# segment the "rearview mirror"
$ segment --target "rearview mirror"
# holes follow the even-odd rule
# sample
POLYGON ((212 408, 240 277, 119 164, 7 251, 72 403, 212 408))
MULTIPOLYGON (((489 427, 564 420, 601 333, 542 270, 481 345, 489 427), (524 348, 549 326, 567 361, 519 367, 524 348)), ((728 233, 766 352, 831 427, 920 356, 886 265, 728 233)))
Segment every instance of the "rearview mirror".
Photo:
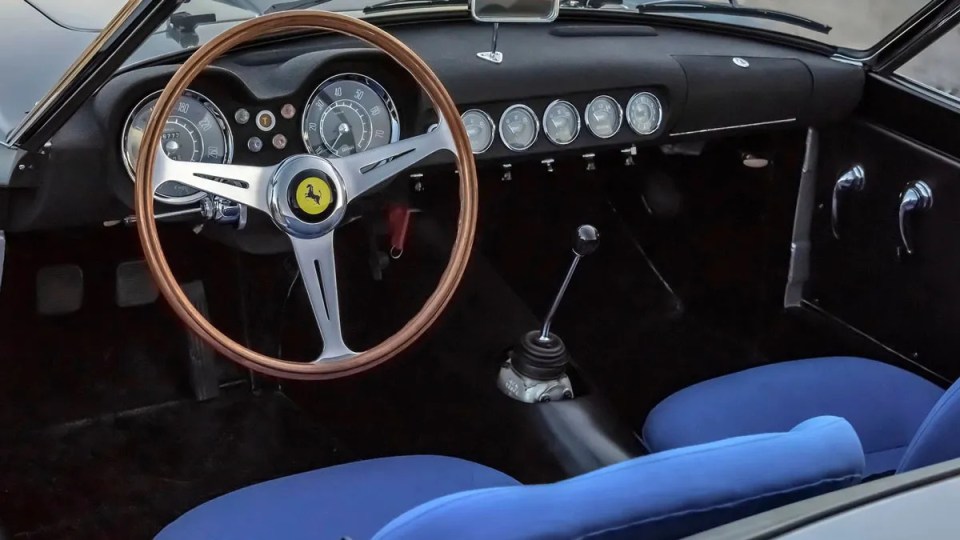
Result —
POLYGON ((470 8, 473 19, 480 22, 501 23, 522 23, 551 22, 556 18, 559 12, 559 0, 470 0, 470 8))

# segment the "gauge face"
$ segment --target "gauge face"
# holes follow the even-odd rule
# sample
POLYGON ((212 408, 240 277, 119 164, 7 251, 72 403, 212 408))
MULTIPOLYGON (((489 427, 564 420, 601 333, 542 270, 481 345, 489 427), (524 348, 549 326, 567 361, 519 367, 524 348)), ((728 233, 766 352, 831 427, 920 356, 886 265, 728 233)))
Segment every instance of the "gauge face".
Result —
POLYGON ((588 104, 585 113, 585 118, 587 125, 592 133, 596 136, 603 139, 610 138, 618 132, 622 122, 622 110, 619 104, 609 96, 603 95, 597 97, 588 104))
POLYGON ((307 150, 317 155, 343 157, 391 143, 399 140, 399 120, 393 101, 381 85, 368 77, 356 74, 341 74, 330 78, 321 83, 312 94, 305 107, 302 122, 302 135, 307 150))
POLYGON ((543 130, 548 139, 553 143, 559 145, 565 145, 570 143, 578 136, 580 129, 580 120, 578 111, 572 104, 566 101, 557 100, 551 103, 545 111, 543 119, 543 130))
POLYGON ((472 109, 462 113, 461 118, 470 142, 472 153, 479 154, 484 152, 491 146, 494 139, 495 131, 495 127, 493 121, 489 115, 481 110, 477 109, 472 109))
MULTIPOLYGON (((230 129, 221 112, 208 98, 188 89, 178 101, 167 121, 161 140, 161 147, 168 157, 179 161, 227 163, 232 160, 233 144, 230 129)), ((122 142, 124 161, 131 178, 135 177, 135 169, 145 128, 155 107, 160 91, 149 95, 134 108, 127 120, 122 142)), ((169 182, 160 187, 154 195, 159 199, 172 204, 184 204, 197 201, 205 196, 203 192, 175 182, 169 182)))
POLYGON ((633 95, 628 103, 626 114, 628 123, 632 130, 640 135, 648 135, 653 133, 659 128, 662 118, 662 107, 657 97, 650 93, 644 92, 633 95))
POLYGON ((525 105, 516 104, 507 108, 500 119, 499 126, 500 137, 505 145, 515 152, 525 150, 535 143, 539 130, 539 122, 533 111, 525 105))

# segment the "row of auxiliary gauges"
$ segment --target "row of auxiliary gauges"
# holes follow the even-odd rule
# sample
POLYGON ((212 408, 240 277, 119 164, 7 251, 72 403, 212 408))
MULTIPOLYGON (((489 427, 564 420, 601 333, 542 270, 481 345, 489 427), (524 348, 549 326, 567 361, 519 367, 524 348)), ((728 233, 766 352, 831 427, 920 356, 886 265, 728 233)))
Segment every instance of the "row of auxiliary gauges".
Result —
MULTIPOLYGON (((555 145, 562 146, 572 143, 581 132, 581 116, 577 108, 568 101, 556 100, 549 104, 540 118, 529 106, 521 104, 512 105, 505 110, 496 125, 489 114, 480 109, 470 109, 461 115, 474 154, 480 154, 491 148, 498 130, 501 141, 508 149, 519 152, 529 149, 537 140, 541 127, 546 138, 555 145)), ((615 99, 607 95, 602 95, 593 99, 584 109, 582 118, 593 135, 601 140, 610 138, 618 133, 623 123, 624 111, 615 99)), ((627 103, 626 112, 627 123, 635 133, 642 136, 651 135, 659 129, 663 118, 663 110, 659 100, 653 93, 641 92, 633 95, 627 103)))

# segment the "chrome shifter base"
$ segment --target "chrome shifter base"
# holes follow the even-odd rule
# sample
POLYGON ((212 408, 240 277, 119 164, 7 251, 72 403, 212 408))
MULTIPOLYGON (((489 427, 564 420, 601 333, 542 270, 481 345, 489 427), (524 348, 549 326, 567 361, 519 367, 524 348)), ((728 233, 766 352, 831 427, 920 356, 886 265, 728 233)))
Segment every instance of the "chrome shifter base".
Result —
POLYGON ((534 403, 565 400, 574 398, 574 395, 571 382, 568 376, 564 374, 554 379, 546 380, 537 380, 518 373, 512 366, 512 360, 508 359, 501 367, 497 381, 497 387, 506 395, 516 400, 527 403, 534 403))

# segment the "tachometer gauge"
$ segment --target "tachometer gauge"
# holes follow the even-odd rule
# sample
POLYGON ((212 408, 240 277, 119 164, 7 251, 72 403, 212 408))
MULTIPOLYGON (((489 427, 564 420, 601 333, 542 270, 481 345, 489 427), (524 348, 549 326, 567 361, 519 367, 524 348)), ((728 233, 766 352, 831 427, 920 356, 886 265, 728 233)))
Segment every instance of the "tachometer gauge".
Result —
MULTIPOLYGON (((233 144, 231 131, 220 109, 206 97, 192 90, 186 90, 174 107, 161 137, 161 147, 169 158, 180 161, 228 163, 232 160, 233 144)), ((124 162, 131 179, 135 178, 135 168, 144 131, 160 94, 159 90, 149 95, 134 107, 126 122, 123 134, 122 145, 124 162)), ((173 204, 188 204, 204 197, 205 193, 176 182, 169 182, 160 187, 155 194, 156 199, 173 204)))
POLYGON ((659 127, 661 123, 663 113, 661 103, 655 95, 643 91, 632 96, 628 103, 626 113, 628 123, 632 130, 640 135, 649 135, 655 132, 659 127))
POLYGON ((314 91, 304 108, 302 123, 302 135, 307 151, 318 155, 342 157, 397 141, 399 137, 399 121, 397 111, 391 98, 383 87, 371 78, 357 74, 341 74, 326 79, 314 91))
POLYGON ((557 145, 566 145, 570 143, 578 136, 580 129, 580 118, 577 109, 570 103, 566 101, 558 100, 551 103, 546 109, 543 118, 543 130, 548 140, 557 145))
POLYGON ((525 105, 517 104, 509 107, 502 115, 499 122, 500 138, 507 147, 514 151, 522 151, 531 147, 537 139, 539 128, 539 122, 533 111, 525 105))
POLYGON ((588 104, 585 111, 585 120, 588 127, 593 134, 598 137, 603 139, 610 138, 618 132, 621 126, 623 114, 620 105, 610 96, 602 95, 597 97, 588 104))
POLYGON ((478 109, 472 109, 462 113, 461 118, 468 136, 473 154, 480 154, 486 151, 493 143, 495 132, 495 126, 491 117, 483 111, 478 109))

